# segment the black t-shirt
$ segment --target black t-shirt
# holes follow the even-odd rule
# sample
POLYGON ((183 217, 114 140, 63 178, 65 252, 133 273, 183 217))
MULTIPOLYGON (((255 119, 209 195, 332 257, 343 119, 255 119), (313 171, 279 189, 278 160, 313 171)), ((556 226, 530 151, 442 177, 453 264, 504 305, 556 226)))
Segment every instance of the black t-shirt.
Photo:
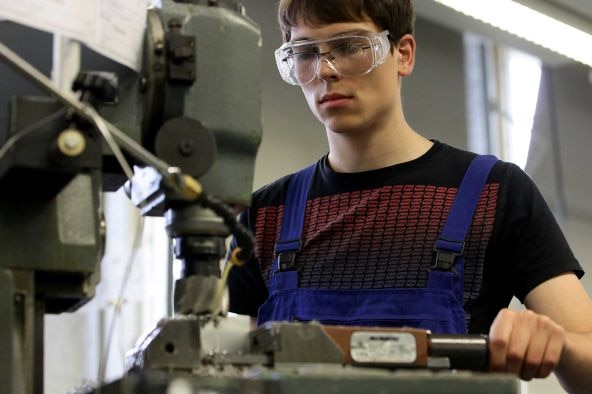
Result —
MULTIPOLYGON (((433 265, 433 245, 443 226, 461 181, 475 154, 434 141, 433 147, 425 154, 415 160, 380 169, 356 173, 337 173, 329 168, 326 156, 318 161, 307 200, 301 250, 295 261, 299 271, 299 287, 323 289, 370 289, 426 287, 429 268, 433 265)), ((466 239, 463 301, 469 333, 486 333, 499 310, 508 305, 514 294, 522 301, 533 288, 552 277, 568 272, 574 272, 581 278, 583 272, 547 205, 532 180, 518 167, 513 164, 500 161, 494 166, 482 191, 475 215, 466 239)), ((283 202, 290 176, 286 176, 254 192, 251 208, 239 218, 251 229, 257 240, 257 247, 254 258, 243 267, 232 270, 229 278, 230 311, 256 317, 259 306, 267 299, 270 270, 275 243, 278 239, 284 210, 283 202)))

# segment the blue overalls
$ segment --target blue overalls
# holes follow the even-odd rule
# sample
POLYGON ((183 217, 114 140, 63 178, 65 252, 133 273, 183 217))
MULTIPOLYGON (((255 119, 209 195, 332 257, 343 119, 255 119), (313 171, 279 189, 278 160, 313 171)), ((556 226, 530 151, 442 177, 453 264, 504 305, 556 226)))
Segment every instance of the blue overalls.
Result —
POLYGON ((429 273, 427 286, 423 288, 344 290, 298 288, 298 271, 294 264, 296 254, 300 251, 302 230, 307 196, 315 167, 311 165, 293 175, 288 188, 280 237, 275 246, 275 257, 271 271, 269 297, 258 311, 258 325, 270 321, 318 321, 323 324, 369 326, 403 326, 428 329, 435 333, 463 334, 467 332, 463 302, 463 276, 464 263, 463 252, 465 239, 484 185, 491 169, 497 160, 494 156, 485 155, 474 158, 462 181, 443 228, 434 246, 435 263, 429 273))

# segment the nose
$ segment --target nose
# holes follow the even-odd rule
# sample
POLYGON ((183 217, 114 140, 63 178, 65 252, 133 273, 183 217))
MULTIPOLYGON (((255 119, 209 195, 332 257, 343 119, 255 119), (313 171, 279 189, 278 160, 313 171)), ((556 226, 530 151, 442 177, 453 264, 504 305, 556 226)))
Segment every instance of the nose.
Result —
POLYGON ((341 75, 335 68, 331 61, 330 54, 326 53, 327 54, 320 54, 317 61, 317 71, 316 76, 321 80, 327 80, 336 79, 340 77, 341 75))

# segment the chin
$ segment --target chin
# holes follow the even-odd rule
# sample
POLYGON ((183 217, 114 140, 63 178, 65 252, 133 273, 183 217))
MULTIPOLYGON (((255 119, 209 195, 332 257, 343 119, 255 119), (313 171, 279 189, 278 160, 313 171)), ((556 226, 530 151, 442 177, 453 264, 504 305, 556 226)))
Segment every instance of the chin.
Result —
POLYGON ((364 129, 366 125, 356 116, 345 116, 326 116, 323 118, 319 118, 324 125, 327 130, 337 134, 354 133, 364 129))
POLYGON ((361 132, 365 129, 362 125, 342 122, 329 122, 325 124, 326 130, 332 133, 337 134, 356 134, 361 132))

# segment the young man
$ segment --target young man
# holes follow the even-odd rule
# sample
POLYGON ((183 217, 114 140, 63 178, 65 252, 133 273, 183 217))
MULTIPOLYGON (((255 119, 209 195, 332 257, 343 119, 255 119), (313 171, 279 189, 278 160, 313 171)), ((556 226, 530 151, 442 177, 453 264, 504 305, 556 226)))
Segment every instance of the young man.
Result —
POLYGON ((404 119, 401 101, 401 80, 412 73, 415 58, 414 13, 410 0, 280 0, 279 17, 285 43, 275 54, 281 75, 287 82, 300 86, 313 113, 325 125, 330 152, 309 169, 284 177, 254 193, 252 207, 240 219, 252 229, 258 241, 257 253, 245 268, 233 270, 230 279, 231 311, 258 317, 258 324, 270 320, 316 320, 329 324, 416 326, 439 332, 489 333, 491 370, 514 372, 524 379, 547 376, 554 370, 569 391, 587 392, 592 384, 592 303, 577 278, 583 274, 553 217, 533 182, 515 165, 476 155, 425 138, 414 131, 404 119), (505 309, 514 294, 527 305, 528 311, 517 312, 505 309))

